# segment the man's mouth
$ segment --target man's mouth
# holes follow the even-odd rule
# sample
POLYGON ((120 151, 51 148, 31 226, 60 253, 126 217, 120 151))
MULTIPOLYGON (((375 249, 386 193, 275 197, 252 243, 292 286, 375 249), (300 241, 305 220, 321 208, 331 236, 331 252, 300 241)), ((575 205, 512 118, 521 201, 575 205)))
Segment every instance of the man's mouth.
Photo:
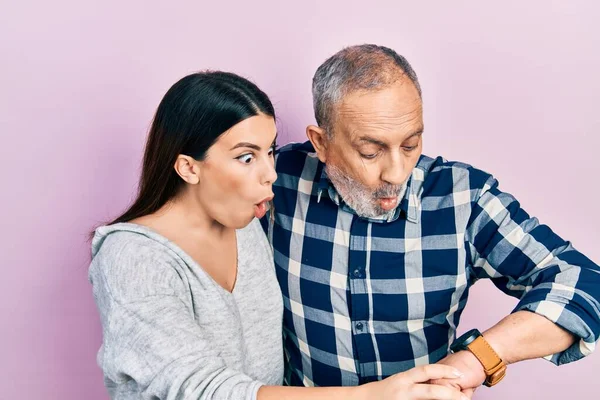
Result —
POLYGON ((395 197, 381 197, 377 198, 377 201, 382 209, 386 211, 390 211, 397 207, 398 203, 398 196, 393 196, 395 197))

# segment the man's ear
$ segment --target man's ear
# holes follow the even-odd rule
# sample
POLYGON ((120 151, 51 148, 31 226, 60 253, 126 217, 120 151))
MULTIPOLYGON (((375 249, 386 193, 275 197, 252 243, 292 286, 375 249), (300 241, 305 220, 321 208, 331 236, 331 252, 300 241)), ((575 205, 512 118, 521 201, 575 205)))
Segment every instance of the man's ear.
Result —
POLYGON ((327 136, 327 132, 323 128, 313 125, 309 125, 306 129, 306 133, 308 138, 314 147, 318 157, 321 162, 325 163, 327 158, 327 147, 329 143, 329 140, 327 136))
POLYGON ((193 158, 189 156, 180 154, 175 161, 174 168, 176 172, 186 183, 193 184, 198 184, 200 180, 199 177, 199 167, 197 161, 193 158))

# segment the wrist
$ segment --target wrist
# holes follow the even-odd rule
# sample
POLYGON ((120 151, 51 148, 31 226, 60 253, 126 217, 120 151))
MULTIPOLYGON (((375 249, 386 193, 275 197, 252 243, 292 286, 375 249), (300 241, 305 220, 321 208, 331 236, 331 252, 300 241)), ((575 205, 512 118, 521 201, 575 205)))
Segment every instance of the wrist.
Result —
POLYGON ((352 387, 348 387, 349 391, 344 399, 353 400, 369 400, 373 399, 373 386, 379 382, 372 382, 352 387))
POLYGON ((515 362, 511 356, 509 351, 503 344, 502 335, 498 335, 493 328, 484 332, 482 335, 487 342, 488 342, 490 346, 503 361, 507 365, 515 362))
MULTIPOLYGON (((484 383, 487 386, 493 386, 502 380, 506 373, 506 364, 494 348, 492 343, 488 342, 488 336, 484 336, 476 329, 471 329, 455 340, 450 347, 451 351, 458 354, 462 360, 476 360, 478 364, 476 368, 477 371, 482 371, 485 378, 484 383)), ((492 332, 492 338, 494 337, 492 332)))
POLYGON ((458 357, 456 368, 461 371, 468 371, 472 376, 476 376, 478 381, 479 379, 482 383, 485 380, 486 376, 485 368, 478 358, 469 350, 462 350, 454 354, 458 357))

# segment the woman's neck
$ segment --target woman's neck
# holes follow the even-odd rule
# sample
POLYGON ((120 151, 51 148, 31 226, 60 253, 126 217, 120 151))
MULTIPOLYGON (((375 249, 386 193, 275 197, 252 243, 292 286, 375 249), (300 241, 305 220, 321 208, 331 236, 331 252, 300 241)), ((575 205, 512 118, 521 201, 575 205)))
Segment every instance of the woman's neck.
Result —
POLYGON ((192 236, 199 239, 204 238, 209 238, 213 240, 218 240, 231 233, 232 228, 225 227, 217 221, 209 216, 201 205, 191 196, 181 195, 169 201, 154 213, 130 222, 141 223, 171 236, 179 236, 183 233, 186 236, 192 236))

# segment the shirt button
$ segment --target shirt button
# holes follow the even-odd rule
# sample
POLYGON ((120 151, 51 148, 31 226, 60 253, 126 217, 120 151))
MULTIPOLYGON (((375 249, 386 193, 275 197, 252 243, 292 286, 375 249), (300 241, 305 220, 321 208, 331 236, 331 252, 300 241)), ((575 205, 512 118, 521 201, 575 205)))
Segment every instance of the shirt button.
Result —
POLYGON ((361 273, 359 269, 355 269, 353 273, 354 277, 359 278, 361 275, 361 273))
POLYGON ((356 324, 356 328, 358 331, 362 331, 363 327, 363 323, 359 322, 356 324))

